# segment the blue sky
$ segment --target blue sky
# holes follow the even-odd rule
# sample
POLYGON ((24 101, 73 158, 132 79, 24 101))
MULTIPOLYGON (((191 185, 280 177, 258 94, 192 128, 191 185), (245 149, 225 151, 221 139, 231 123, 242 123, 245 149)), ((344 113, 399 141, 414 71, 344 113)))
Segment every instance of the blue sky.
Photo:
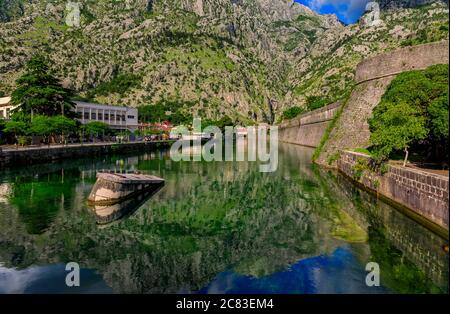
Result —
POLYGON ((315 11, 321 14, 328 14, 332 13, 336 14, 341 21, 347 24, 355 23, 364 12, 366 4, 370 1, 368 0, 294 0, 300 3, 309 7, 315 11))

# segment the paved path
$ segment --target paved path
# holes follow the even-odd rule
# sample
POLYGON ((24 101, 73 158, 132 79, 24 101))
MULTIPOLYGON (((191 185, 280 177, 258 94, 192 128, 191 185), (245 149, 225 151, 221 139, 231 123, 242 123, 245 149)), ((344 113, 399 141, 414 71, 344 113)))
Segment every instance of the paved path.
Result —
MULTIPOLYGON (((151 143, 151 142, 140 141, 136 141, 134 142, 126 142, 122 143, 114 142, 108 142, 90 143, 86 143, 82 145, 78 143, 74 144, 60 145, 51 145, 50 147, 46 145, 36 146, 19 147, 17 148, 11 146, 5 147, 1 147, 0 145, 0 149, 4 152, 13 151, 25 151, 36 150, 49 149, 49 150, 58 148, 73 147, 77 147, 98 146, 110 145, 119 144, 130 144, 147 143, 151 143)), ((158 143, 168 142, 170 141, 156 141, 152 143, 158 143)))

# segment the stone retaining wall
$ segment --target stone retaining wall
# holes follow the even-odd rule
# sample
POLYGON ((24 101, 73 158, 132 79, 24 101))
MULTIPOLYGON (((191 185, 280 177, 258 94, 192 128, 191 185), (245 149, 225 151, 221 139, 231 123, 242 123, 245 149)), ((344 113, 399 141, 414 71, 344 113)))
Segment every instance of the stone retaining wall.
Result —
POLYGON ((325 131, 329 124, 336 114, 342 104, 338 102, 302 115, 297 118, 285 122, 279 126, 279 141, 311 147, 317 147, 320 143, 325 131))
POLYGON ((436 64, 448 64, 449 60, 448 50, 449 46, 449 41, 443 41, 441 42, 433 43, 404 48, 394 51, 386 53, 364 60, 358 65, 355 78, 357 85, 346 103, 341 115, 323 148, 319 157, 316 162, 324 166, 336 167, 335 163, 329 163, 329 158, 333 156, 336 152, 358 148, 369 147, 370 132, 368 122, 373 110, 379 103, 386 90, 394 78, 400 73, 411 70, 422 70, 436 64))
POLYGON ((353 152, 343 151, 337 163, 339 171, 361 184, 368 189, 373 191, 411 210, 422 217, 448 231, 449 227, 449 178, 445 176, 430 173, 417 169, 391 165, 387 165, 386 173, 382 174, 370 170, 358 171, 354 168, 356 164, 370 163, 370 157, 366 155, 353 152))
POLYGON ((138 142, 140 143, 105 144, 101 144, 78 146, 54 147, 33 148, 26 150, 0 150, 0 169, 5 167, 14 166, 23 166, 42 163, 65 159, 74 159, 86 157, 92 157, 117 153, 121 153, 144 152, 153 150, 160 147, 170 147, 171 142, 158 142, 154 143, 138 142))

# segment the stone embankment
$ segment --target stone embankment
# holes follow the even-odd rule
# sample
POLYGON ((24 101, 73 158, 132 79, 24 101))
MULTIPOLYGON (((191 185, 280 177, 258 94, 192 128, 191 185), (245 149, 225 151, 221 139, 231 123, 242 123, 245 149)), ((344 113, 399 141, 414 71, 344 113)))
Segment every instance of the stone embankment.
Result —
POLYGON ((370 157, 364 154, 347 151, 343 151, 337 163, 339 171, 367 189, 375 193, 381 198, 398 207, 405 207, 413 212, 405 212, 415 219, 425 218, 428 221, 421 221, 437 231, 443 236, 448 238, 449 222, 449 177, 423 171, 419 169, 386 164, 385 168, 377 171, 371 169, 370 165, 371 163, 370 157))
POLYGON ((5 167, 16 166, 26 166, 34 164, 46 163, 66 159, 74 159, 88 157, 93 157, 118 153, 136 153, 152 151, 158 148, 168 148, 174 142, 168 141, 163 142, 151 142, 115 143, 109 143, 78 145, 58 146, 49 147, 45 146, 40 147, 12 149, 6 150, 0 150, 0 169, 5 167))
POLYGON ((399 207, 407 208, 414 218, 422 219, 425 224, 436 226, 448 237, 448 210, 449 182, 448 177, 440 176, 409 168, 390 166, 388 172, 384 175, 377 175, 366 172, 359 179, 360 171, 355 169, 357 161, 365 156, 347 152, 352 149, 369 147, 370 132, 368 122, 374 108, 379 103, 387 88, 395 77, 400 73, 413 70, 423 70, 433 65, 449 63, 449 41, 433 43, 404 48, 366 59, 359 64, 356 71, 355 80, 356 85, 348 99, 341 106, 333 104, 320 110, 309 113, 291 121, 286 122, 280 126, 280 140, 286 142, 307 146, 318 147, 316 163, 324 166, 338 169, 343 173, 365 188, 375 192, 381 198, 399 207))

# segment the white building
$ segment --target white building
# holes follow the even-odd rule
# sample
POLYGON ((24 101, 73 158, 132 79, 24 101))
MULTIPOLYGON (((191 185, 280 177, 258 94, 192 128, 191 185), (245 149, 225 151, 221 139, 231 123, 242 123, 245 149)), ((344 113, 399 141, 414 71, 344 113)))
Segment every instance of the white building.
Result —
POLYGON ((0 119, 9 119, 12 111, 14 108, 14 106, 10 104, 11 100, 11 97, 4 97, 0 98, 0 119))
MULTIPOLYGON (((138 129, 138 111, 136 108, 132 108, 98 104, 76 101, 75 102, 76 106, 75 111, 77 114, 78 119, 81 123, 86 124, 90 122, 97 121, 105 123, 115 130, 127 130, 134 131, 138 129)), ((9 119, 12 111, 16 107, 11 104, 11 97, 4 97, 0 99, 0 119, 9 119)))
POLYGON ((138 110, 135 108, 122 107, 107 105, 105 105, 76 101, 76 111, 79 121, 84 124, 96 121, 108 124, 112 129, 119 130, 127 130, 134 131, 138 129, 138 110))

